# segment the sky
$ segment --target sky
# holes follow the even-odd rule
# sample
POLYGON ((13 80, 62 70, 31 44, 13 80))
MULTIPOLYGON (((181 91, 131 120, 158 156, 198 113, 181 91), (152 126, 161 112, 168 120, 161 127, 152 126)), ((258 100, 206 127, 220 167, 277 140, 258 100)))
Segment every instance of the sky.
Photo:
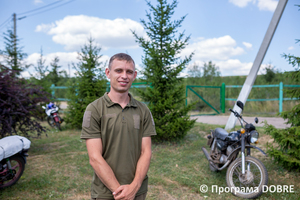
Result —
MULTIPOLYGON (((55 56, 60 57, 59 65, 73 77, 75 71, 72 67, 72 63, 78 63, 77 55, 83 45, 87 43, 90 35, 101 49, 102 61, 108 61, 110 57, 119 52, 129 53, 135 61, 138 70, 143 69, 142 58, 144 54, 143 50, 136 42, 131 30, 135 31, 140 36, 146 36, 145 30, 140 21, 144 18, 147 22, 146 13, 150 9, 145 0, 11 0, 0 0, 0 32, 4 33, 13 27, 12 14, 16 12, 17 20, 17 35, 24 52, 28 55, 24 62, 32 65, 28 70, 22 73, 22 77, 28 77, 29 73, 34 74, 34 69, 40 56, 41 48, 48 67, 55 56)), ((179 54, 183 58, 194 52, 193 58, 187 67, 188 68, 195 64, 202 66, 210 60, 219 67, 222 76, 233 76, 248 75, 264 37, 278 2, 274 0, 179 0, 171 20, 177 20, 186 15, 186 17, 178 31, 184 32, 186 36, 190 36, 189 45, 179 54)), ((281 72, 295 70, 282 56, 283 53, 299 56, 300 50, 299 43, 296 45, 296 39, 300 39, 300 28, 299 23, 300 11, 296 4, 300 4, 300 0, 290 0, 287 4, 260 69, 260 74, 264 72, 263 68, 270 64, 281 72)), ((3 36, 0 36, 0 50, 5 48, 3 36)), ((150 0, 151 4, 157 5, 157 0, 150 0)), ((187 70, 183 70, 182 76, 187 76, 187 70)), ((0 54, 0 61, 4 59, 0 54)))

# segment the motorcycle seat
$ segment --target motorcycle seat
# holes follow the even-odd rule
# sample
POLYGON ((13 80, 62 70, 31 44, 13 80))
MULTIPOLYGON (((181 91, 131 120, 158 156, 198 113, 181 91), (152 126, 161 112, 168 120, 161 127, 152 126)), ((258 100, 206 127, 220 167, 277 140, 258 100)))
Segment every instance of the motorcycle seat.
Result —
POLYGON ((8 136, 0 140, 0 161, 13 155, 23 150, 26 150, 30 148, 31 141, 24 137, 16 135, 12 136, 8 136))
POLYGON ((214 132, 214 137, 217 138, 222 139, 220 140, 225 140, 225 139, 228 135, 228 133, 225 129, 221 128, 216 128, 214 132))

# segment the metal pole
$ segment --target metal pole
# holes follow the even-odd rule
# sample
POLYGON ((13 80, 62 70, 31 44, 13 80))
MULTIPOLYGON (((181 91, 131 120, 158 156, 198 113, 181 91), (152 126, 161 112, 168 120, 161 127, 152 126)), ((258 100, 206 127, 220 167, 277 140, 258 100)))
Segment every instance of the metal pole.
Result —
POLYGON ((13 53, 14 57, 14 64, 13 64, 16 69, 18 69, 17 66, 17 39, 16 26, 17 28, 16 21, 16 13, 13 14, 14 28, 14 37, 13 35, 14 39, 13 37, 14 41, 13 40, 14 44, 14 55, 13 53))
MULTIPOLYGON (((274 13, 266 33, 262 43, 256 57, 252 67, 248 76, 244 84, 238 97, 238 100, 242 101, 245 104, 250 93, 253 85, 257 76, 258 71, 266 53, 268 48, 276 29, 281 17, 288 0, 279 0, 277 7, 274 13)), ((235 125, 236 119, 232 112, 229 118, 225 127, 226 130, 230 130, 235 127, 235 125)), ((237 111, 240 115, 241 109, 235 104, 233 110, 237 111)))
POLYGON ((279 87, 279 113, 283 112, 282 111, 283 101, 283 84, 284 83, 280 82, 279 87))

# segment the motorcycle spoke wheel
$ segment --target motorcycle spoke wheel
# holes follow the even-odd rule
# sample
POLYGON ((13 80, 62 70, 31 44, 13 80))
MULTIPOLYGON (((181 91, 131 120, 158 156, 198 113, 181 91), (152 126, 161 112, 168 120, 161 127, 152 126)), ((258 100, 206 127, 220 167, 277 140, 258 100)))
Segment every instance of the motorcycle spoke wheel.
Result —
MULTIPOLYGON (((19 180, 23 173, 25 168, 25 163, 23 159, 19 156, 14 156, 10 158, 10 161, 12 169, 15 173, 15 175, 7 180, 0 182, 0 189, 8 187, 13 185, 19 180)), ((9 173, 9 169, 6 168, 7 172, 9 173)))
POLYGON ((258 159, 248 156, 245 159, 245 175, 242 174, 242 162, 241 158, 236 159, 228 168, 226 176, 226 181, 229 188, 237 188, 237 190, 232 190, 233 194, 239 197, 246 198, 255 198, 259 197, 262 193, 263 186, 268 184, 268 174, 266 169, 264 165, 258 159), (249 169, 248 171, 248 166, 250 167, 249 169))
POLYGON ((55 122, 53 118, 49 117, 47 117, 47 121, 48 123, 51 127, 55 127, 55 122))

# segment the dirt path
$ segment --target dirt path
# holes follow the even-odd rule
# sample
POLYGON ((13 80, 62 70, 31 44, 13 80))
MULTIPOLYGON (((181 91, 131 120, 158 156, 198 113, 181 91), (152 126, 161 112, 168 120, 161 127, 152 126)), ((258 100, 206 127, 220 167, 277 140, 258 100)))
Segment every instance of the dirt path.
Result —
MULTIPOLYGON (((258 124, 255 124, 254 119, 256 117, 243 117, 245 121, 249 122, 247 123, 252 123, 256 126, 260 126, 260 127, 264 126, 264 123, 261 122, 264 122, 266 120, 268 124, 270 124, 276 127, 277 128, 286 128, 291 126, 284 123, 287 122, 281 118, 277 117, 258 117, 259 121, 258 124)), ((210 124, 222 125, 226 125, 229 116, 220 116, 217 115, 213 116, 194 116, 190 118, 195 119, 197 119, 197 122, 205 123, 210 124)), ((238 122, 237 120, 236 125, 239 125, 239 121, 238 122)))

